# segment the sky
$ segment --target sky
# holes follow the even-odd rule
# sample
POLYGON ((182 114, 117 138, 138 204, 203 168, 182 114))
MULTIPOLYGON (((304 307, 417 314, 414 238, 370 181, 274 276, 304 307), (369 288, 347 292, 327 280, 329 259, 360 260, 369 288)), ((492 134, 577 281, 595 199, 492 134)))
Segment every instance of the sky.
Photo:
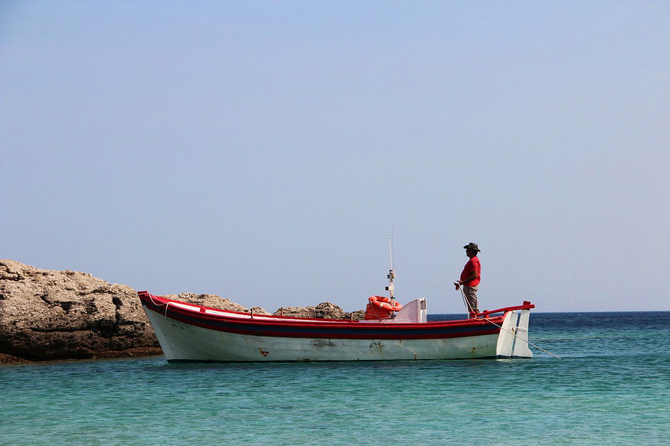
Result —
POLYGON ((363 309, 370 295, 385 295, 392 237, 396 297, 402 302, 427 296, 429 313, 465 313, 462 298, 453 285, 467 260, 463 246, 472 241, 481 246, 480 310, 533 302, 538 312, 670 311, 669 275, 670 265, 670 3, 666 1, 331 1, 22 1, 0 0, 0 256, 45 269, 82 271, 105 280, 156 294, 209 293, 268 310, 331 301, 347 311, 363 309))

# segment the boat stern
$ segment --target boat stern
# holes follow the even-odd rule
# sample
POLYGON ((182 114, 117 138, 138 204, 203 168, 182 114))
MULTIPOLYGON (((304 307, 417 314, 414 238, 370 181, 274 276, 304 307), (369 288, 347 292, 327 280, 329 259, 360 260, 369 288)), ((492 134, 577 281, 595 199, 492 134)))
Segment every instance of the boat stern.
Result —
POLYGON ((533 356, 528 344, 530 310, 535 307, 529 302, 524 302, 523 305, 514 310, 507 311, 501 328, 497 344, 497 356, 505 358, 532 358, 533 356))

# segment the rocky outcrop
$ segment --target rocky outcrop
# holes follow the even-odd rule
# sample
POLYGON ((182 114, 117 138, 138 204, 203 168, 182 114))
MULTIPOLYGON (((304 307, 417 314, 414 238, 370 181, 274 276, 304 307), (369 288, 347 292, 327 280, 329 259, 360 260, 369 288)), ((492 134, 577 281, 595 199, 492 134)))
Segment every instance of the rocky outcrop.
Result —
MULTIPOLYGON (((112 284, 83 272, 43 270, 11 260, 0 260, 0 363, 6 362, 132 356, 162 354, 160 347, 135 291, 126 285, 112 284)), ((167 295, 172 299, 225 310, 269 314, 260 307, 250 309, 216 295, 184 293, 177 295, 167 295)), ((275 314, 281 313, 287 316, 321 318, 361 318, 359 311, 353 316, 330 302, 326 302, 313 307, 280 309, 275 314)))
POLYGON ((294 317, 309 318, 345 319, 351 319, 356 320, 363 319, 365 312, 361 310, 351 313, 345 312, 338 306, 329 302, 325 302, 317 305, 318 306, 296 307, 283 307, 277 310, 273 315, 278 315, 294 317))
POLYGON ((231 311, 244 312, 248 313, 253 310, 254 314, 270 314, 261 307, 256 307, 248 308, 217 295, 207 294, 182 293, 178 294, 164 295, 163 297, 183 302, 186 302, 202 306, 209 307, 231 311))
POLYGON ((0 353, 32 360, 75 358, 89 358, 99 356, 113 356, 115 352, 137 349, 160 352, 156 338, 133 289, 125 285, 111 284, 83 272, 42 270, 10 260, 0 260, 0 353))

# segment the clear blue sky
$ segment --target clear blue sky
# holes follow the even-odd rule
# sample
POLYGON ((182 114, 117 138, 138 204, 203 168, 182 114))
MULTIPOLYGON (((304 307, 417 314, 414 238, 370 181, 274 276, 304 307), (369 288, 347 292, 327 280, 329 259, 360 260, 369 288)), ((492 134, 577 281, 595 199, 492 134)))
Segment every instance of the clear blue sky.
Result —
POLYGON ((188 1, 2 1, 0 9, 0 256, 47 269, 72 269, 157 294, 188 292, 219 294, 241 304, 266 308, 334 302, 347 310, 363 308, 369 295, 383 294, 389 265, 388 238, 394 233, 397 296, 402 302, 425 295, 432 313, 463 312, 462 299, 452 286, 467 259, 462 246, 471 241, 480 244, 483 269, 479 308, 490 309, 531 300, 544 311, 670 310, 668 275, 670 268, 670 3, 666 1, 418 2, 188 1))

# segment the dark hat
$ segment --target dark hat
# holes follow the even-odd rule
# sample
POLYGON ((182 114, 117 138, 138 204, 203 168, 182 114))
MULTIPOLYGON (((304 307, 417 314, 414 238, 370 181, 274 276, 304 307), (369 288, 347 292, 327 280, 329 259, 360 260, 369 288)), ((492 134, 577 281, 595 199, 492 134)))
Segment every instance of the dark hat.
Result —
POLYGON ((464 246, 464 249, 471 249, 477 252, 481 252, 477 244, 475 243, 470 242, 468 245, 464 246))

